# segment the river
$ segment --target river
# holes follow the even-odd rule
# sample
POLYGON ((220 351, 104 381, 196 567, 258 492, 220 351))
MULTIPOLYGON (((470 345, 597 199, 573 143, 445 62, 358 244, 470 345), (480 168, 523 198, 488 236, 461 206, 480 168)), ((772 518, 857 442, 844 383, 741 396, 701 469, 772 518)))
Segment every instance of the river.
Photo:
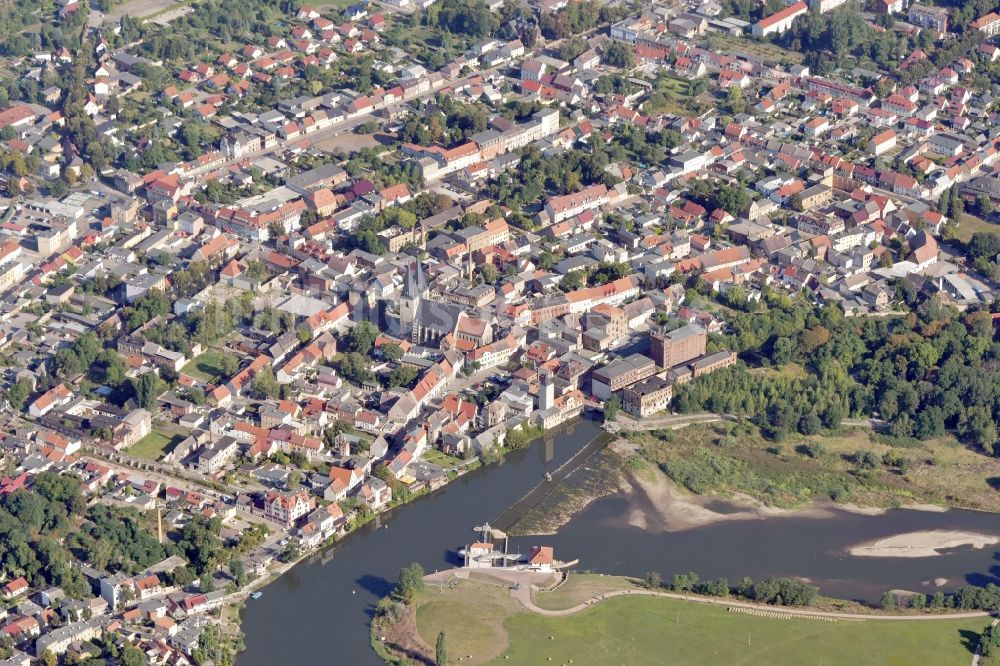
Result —
POLYGON ((263 598, 248 601, 242 618, 247 649, 237 657, 239 666, 287 664, 346 665, 383 664, 370 647, 369 624, 376 602, 390 592, 401 568, 413 562, 420 562, 428 572, 457 565, 456 548, 477 538, 472 527, 494 519, 542 481, 544 472, 555 472, 564 462, 604 431, 594 421, 580 420, 521 451, 509 453, 500 464, 481 468, 453 481, 440 490, 382 515, 382 530, 371 523, 325 552, 303 562, 265 588, 263 598))
POLYGON ((1000 583, 1000 547, 958 547, 931 557, 855 557, 846 553, 850 546, 898 534, 935 530, 964 531, 1000 535, 1000 515, 953 509, 941 513, 900 508, 877 515, 866 515, 826 506, 825 517, 770 517, 762 519, 725 521, 677 532, 651 532, 627 524, 627 516, 636 507, 621 494, 597 500, 545 541, 555 548, 556 556, 566 559, 580 558, 579 567, 606 573, 639 576, 652 571, 669 580, 673 574, 694 571, 703 579, 725 577, 733 584, 745 576, 758 580, 771 575, 809 579, 824 595, 878 604, 882 594, 892 588, 931 594, 939 589, 948 591, 965 584, 1000 583), (932 583, 938 577, 948 581, 941 589, 932 583))
MULTIPOLYGON (((640 576, 654 570, 668 580, 673 573, 695 571, 704 578, 726 577, 733 583, 742 577, 789 576, 808 578, 827 595, 873 601, 889 588, 936 591, 929 581, 941 577, 948 579, 946 590, 968 582, 983 584, 1000 579, 1000 561, 992 549, 961 548, 933 558, 863 558, 848 556, 846 548, 857 543, 904 532, 943 529, 1000 534, 1000 517, 993 514, 954 510, 940 513, 899 509, 873 516, 832 509, 826 517, 783 517, 718 523, 679 532, 651 532, 630 526, 625 517, 636 508, 626 496, 616 495, 595 501, 553 536, 512 539, 512 549, 524 552, 536 542, 554 546, 557 559, 580 559, 580 568, 640 576)), ((424 497, 382 516, 382 529, 372 523, 325 552, 304 561, 264 589, 263 598, 248 602, 242 618, 247 650, 238 656, 238 666, 285 664, 382 664, 369 645, 369 624, 376 601, 390 592, 400 568, 416 560, 430 572, 455 565, 455 547, 474 540, 473 526, 495 518, 603 431, 593 421, 581 420, 524 450, 509 454, 500 465, 481 468, 424 497)))

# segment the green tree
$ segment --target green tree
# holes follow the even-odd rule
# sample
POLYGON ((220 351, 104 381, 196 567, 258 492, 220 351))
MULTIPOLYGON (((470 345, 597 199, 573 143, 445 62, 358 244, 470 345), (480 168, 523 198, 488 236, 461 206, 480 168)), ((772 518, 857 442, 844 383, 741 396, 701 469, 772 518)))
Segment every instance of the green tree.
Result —
POLYGON ((403 365, 394 369, 390 374, 388 380, 388 386, 391 388, 402 386, 407 387, 411 386, 417 377, 417 370, 410 366, 403 365))
POLYGON ((122 650, 119 663, 123 666, 145 666, 148 662, 146 655, 143 651, 133 646, 126 644, 122 650))
POLYGON ((969 241, 966 246, 967 252, 974 261, 980 258, 984 258, 992 260, 1000 253, 1000 235, 990 232, 976 232, 971 236, 969 241))
POLYGON ((132 390, 137 404, 143 408, 151 411, 155 409, 157 399, 163 392, 166 388, 165 383, 153 372, 146 372, 134 379, 130 380, 132 386, 132 390))
POLYGON ((559 282, 559 288, 563 291, 567 292, 577 290, 584 286, 584 272, 580 270, 575 270, 566 274, 559 282))
POLYGON ((361 229, 355 233, 354 238, 355 245, 366 252, 376 255, 382 255, 385 251, 385 247, 381 241, 377 233, 371 229, 361 229))
POLYGON ((797 425, 798 432, 804 435, 811 435, 817 433, 821 426, 821 421, 819 416, 813 411, 809 411, 801 416, 797 425))
POLYGON ((219 369, 224 377, 231 377, 237 373, 239 369, 239 362, 235 355, 229 354, 222 354, 219 360, 219 369))
POLYGON ((435 654, 437 666, 446 666, 447 662, 447 652, 445 631, 441 631, 437 637, 435 654))
POLYGON ((604 404, 604 418, 606 422, 612 422, 616 421, 621 407, 621 399, 616 395, 612 395, 604 404))
POLYGON ((993 212, 993 206, 990 197, 986 195, 977 195, 975 202, 976 214, 981 217, 988 217, 993 212))
POLYGON ((491 264, 484 264, 480 270, 480 275, 484 283, 488 284, 492 284, 496 282, 498 278, 498 270, 491 264))
POLYGON ((394 596, 405 603, 410 604, 417 594, 424 589, 424 568, 418 563, 413 563, 401 569, 394 592, 394 596))
POLYGON ((623 42, 617 41, 605 42, 606 45, 601 55, 601 60, 603 64, 613 67, 625 68, 627 69, 635 66, 635 56, 631 46, 623 42))
POLYGON ((356 352, 350 352, 343 355, 338 362, 338 369, 341 375, 347 380, 356 384, 361 384, 372 379, 372 373, 368 366, 368 362, 366 357, 356 352))
POLYGON ((1000 631, 996 626, 990 625, 985 630, 980 638, 981 654, 985 657, 991 658, 1000 653, 1000 631))
POLYGON ((255 374, 251 382, 251 389, 258 395, 267 398, 274 398, 278 396, 280 388, 273 371, 270 365, 266 365, 255 374))
POLYGON ((890 591, 886 591, 882 596, 880 601, 880 605, 883 610, 895 610, 897 606, 896 600, 894 595, 890 591))
POLYGON ((836 401, 830 401, 823 409, 821 413, 821 420, 823 427, 832 430, 838 429, 844 416, 844 410, 842 405, 836 401))
POLYGON ((10 404, 11 408, 14 412, 20 412, 31 393, 31 383, 26 379, 19 379, 6 391, 6 398, 10 404))
POLYGON ((379 347, 379 350, 383 357, 391 361, 398 362, 403 356, 403 350, 399 345, 392 343, 388 343, 379 347))
POLYGON ((349 333, 348 344, 350 350, 366 357, 373 347, 375 341, 379 334, 378 330, 371 322, 363 321, 353 327, 349 333))
POLYGON ((727 106, 730 113, 734 115, 744 114, 747 110, 747 103, 744 97, 741 86, 734 85, 729 88, 727 94, 727 106))

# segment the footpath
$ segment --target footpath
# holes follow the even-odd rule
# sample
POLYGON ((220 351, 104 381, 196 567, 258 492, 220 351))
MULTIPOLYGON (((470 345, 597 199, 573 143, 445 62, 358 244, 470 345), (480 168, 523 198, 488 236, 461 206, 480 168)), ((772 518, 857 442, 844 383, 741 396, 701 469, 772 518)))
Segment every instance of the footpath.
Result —
POLYGON ((509 587, 511 596, 516 599, 528 610, 539 615, 551 617, 561 617, 578 613, 606 599, 622 596, 653 596, 699 603, 722 605, 739 612, 763 616, 779 615, 784 618, 800 618, 863 621, 932 621, 990 617, 992 613, 985 611, 970 611, 961 613, 898 615, 849 613, 799 609, 738 601, 730 599, 641 589, 621 590, 604 593, 569 608, 560 610, 544 609, 536 605, 532 599, 532 590, 545 581, 551 579, 551 574, 542 574, 538 572, 498 569, 487 569, 479 570, 458 568, 434 573, 425 577, 428 583, 444 583, 454 578, 467 579, 509 587))

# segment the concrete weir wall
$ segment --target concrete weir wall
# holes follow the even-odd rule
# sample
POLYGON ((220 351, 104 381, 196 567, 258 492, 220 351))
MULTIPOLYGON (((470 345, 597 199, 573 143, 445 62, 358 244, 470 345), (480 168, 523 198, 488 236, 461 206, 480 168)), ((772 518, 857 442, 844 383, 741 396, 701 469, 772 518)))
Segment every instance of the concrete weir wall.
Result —
POLYGON ((609 432, 602 432, 593 440, 582 448, 556 470, 551 473, 551 480, 541 479, 538 485, 499 515, 491 524, 498 529, 505 531, 509 530, 525 513, 540 503, 559 483, 563 481, 595 455, 617 438, 609 432))

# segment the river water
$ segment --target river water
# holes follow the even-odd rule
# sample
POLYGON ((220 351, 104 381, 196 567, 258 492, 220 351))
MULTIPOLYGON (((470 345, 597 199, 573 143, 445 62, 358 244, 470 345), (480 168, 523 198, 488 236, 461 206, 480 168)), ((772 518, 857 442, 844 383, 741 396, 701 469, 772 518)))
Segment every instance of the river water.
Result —
MULTIPOLYGON (((553 536, 512 539, 511 550, 523 552, 536 543, 554 546, 557 559, 580 559, 579 569, 640 576, 655 570, 667 580, 676 572, 694 571, 704 578, 726 577, 734 583, 745 575, 757 579, 770 575, 808 578, 826 595, 875 601, 889 588, 934 592, 933 579, 947 578, 946 590, 967 583, 1000 582, 1000 559, 992 549, 963 548, 928 558, 860 558, 847 555, 847 546, 903 532, 942 529, 1000 534, 1000 515, 954 510, 941 513, 897 509, 874 517, 832 509, 827 517, 783 517, 718 523, 679 532, 650 532, 629 525, 625 517, 636 508, 626 496, 616 495, 595 501, 553 536)), ((539 483, 544 472, 552 472, 603 431, 593 421, 581 420, 523 451, 510 453, 500 465, 483 468, 454 481, 441 490, 382 516, 381 529, 372 523, 329 550, 302 563, 264 589, 263 598, 248 602, 242 618, 247 650, 238 656, 238 666, 286 664, 382 664, 369 645, 369 624, 376 601, 390 592, 401 567, 419 561, 428 572, 456 565, 455 547, 476 539, 471 527, 495 518, 539 483)))

